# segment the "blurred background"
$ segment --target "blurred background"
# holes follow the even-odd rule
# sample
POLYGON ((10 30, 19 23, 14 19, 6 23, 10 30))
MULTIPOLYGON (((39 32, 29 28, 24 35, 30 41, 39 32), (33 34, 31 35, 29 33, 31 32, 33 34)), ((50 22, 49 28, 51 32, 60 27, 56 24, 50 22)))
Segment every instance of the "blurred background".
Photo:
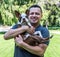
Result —
POLYGON ((13 39, 9 40, 8 41, 3 39, 3 36, 6 31, 10 29, 13 25, 17 23, 18 20, 14 13, 15 10, 19 11, 20 13, 24 13, 26 10, 27 9, 32 5, 35 4, 37 4, 41 6, 43 12, 43 16, 41 20, 41 25, 49 29, 51 35, 54 35, 52 39, 51 40, 46 52, 45 53, 45 57, 60 57, 60 45, 59 47, 60 41, 59 42, 60 38, 60 0, 0 0, 0 57, 13 57, 14 49, 14 40, 13 39))
POLYGON ((54 26, 59 27, 60 25, 60 1, 58 0, 0 0, 0 25, 2 25, 6 26, 6 25, 10 26, 16 23, 17 23, 17 19, 14 13, 14 10, 16 10, 20 12, 21 13, 25 12, 27 8, 29 8, 31 5, 36 4, 40 5, 42 8, 43 12, 43 16, 41 22, 42 20, 42 25, 45 25, 47 21, 49 27, 52 26, 56 27, 54 26))

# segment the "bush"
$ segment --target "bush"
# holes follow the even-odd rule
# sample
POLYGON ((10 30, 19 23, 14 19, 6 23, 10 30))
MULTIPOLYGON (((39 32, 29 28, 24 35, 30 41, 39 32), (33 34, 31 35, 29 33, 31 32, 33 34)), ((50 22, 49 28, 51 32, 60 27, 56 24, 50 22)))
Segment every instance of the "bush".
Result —
POLYGON ((49 30, 60 30, 60 27, 48 27, 49 30))

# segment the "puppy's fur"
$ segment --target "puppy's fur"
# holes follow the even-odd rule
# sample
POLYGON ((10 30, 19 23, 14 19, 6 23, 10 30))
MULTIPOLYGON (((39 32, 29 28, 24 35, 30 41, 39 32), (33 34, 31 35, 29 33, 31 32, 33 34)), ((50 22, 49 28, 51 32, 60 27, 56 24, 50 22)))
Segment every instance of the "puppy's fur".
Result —
MULTIPOLYGON (((32 35, 26 32, 25 32, 21 34, 22 37, 24 42, 25 42, 30 45, 35 46, 39 45, 39 44, 44 42, 49 41, 49 39, 53 37, 53 35, 50 37, 44 38, 34 34, 32 35), (28 35, 27 37, 25 36, 28 35)), ((30 28, 32 26, 29 21, 28 17, 29 13, 29 10, 25 10, 27 11, 23 14, 20 14, 19 12, 15 10, 15 14, 18 19, 18 27, 20 27, 24 25, 28 25, 30 28)))

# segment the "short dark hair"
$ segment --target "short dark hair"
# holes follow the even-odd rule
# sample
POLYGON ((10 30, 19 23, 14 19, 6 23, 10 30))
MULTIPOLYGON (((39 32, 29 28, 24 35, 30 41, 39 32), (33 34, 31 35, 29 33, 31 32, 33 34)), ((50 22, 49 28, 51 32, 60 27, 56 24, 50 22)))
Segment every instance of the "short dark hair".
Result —
POLYGON ((42 14, 42 8, 38 5, 33 5, 31 6, 30 6, 29 10, 34 7, 34 8, 38 7, 36 8, 40 8, 42 14))

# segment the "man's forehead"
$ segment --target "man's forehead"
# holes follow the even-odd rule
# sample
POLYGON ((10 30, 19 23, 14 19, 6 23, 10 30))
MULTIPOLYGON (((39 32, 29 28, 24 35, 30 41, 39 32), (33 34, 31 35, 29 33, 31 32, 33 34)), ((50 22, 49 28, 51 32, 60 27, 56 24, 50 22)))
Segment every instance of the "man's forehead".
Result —
POLYGON ((40 8, 36 7, 32 7, 31 9, 30 7, 30 12, 35 11, 39 11, 40 12, 41 11, 40 8))

